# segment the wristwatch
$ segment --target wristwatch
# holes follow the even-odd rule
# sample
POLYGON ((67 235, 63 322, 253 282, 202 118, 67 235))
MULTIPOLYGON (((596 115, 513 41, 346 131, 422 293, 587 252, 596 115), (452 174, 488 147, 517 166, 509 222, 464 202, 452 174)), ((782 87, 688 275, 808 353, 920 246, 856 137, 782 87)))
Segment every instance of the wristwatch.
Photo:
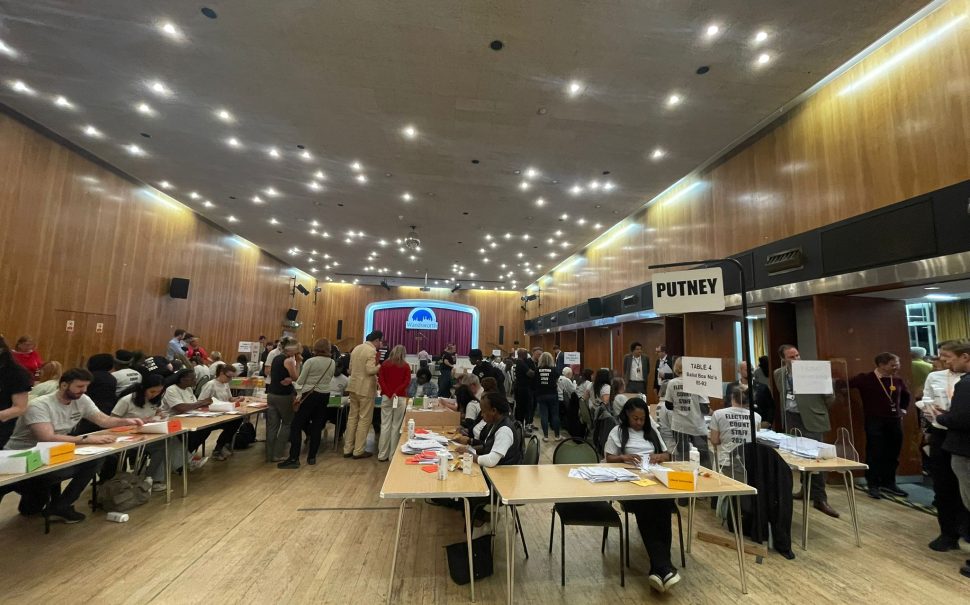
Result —
POLYGON ((81 442, 86 441, 86 440, 88 436, 89 435, 85 434, 81 436, 81 442))

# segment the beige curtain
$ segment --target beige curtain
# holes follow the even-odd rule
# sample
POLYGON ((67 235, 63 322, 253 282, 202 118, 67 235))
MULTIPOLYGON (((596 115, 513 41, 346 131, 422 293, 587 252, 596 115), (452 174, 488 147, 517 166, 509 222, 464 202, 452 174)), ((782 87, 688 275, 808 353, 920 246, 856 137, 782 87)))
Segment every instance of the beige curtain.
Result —
POLYGON ((757 359, 766 354, 766 326, 765 319, 756 319, 752 321, 753 344, 754 356, 753 363, 757 366, 757 359))
POLYGON ((964 300, 954 302, 936 303, 937 337, 938 341, 970 338, 970 301, 964 300))

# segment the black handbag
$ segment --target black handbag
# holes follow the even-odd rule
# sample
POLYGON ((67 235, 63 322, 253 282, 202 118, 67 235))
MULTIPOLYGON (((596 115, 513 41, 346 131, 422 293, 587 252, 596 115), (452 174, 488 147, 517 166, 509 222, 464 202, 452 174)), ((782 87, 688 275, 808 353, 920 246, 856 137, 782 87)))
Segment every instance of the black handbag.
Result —
MULTIPOLYGON (((457 585, 464 585, 470 583, 470 578, 468 566, 468 558, 467 541, 457 543, 445 546, 450 577, 457 585)), ((472 539, 472 554, 474 569, 474 579, 478 580, 491 576, 493 572, 492 547, 492 538, 491 534, 472 539)))

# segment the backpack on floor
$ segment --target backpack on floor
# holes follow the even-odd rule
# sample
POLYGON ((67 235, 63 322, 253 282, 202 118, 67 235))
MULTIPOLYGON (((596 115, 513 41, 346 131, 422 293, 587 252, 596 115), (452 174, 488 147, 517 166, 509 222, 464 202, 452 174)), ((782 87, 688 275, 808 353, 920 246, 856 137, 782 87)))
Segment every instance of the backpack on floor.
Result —
MULTIPOLYGON (((470 583, 470 575, 468 565, 468 550, 466 541, 445 546, 450 577, 456 584, 463 585, 470 583)), ((492 547, 492 536, 488 534, 472 539, 472 554, 474 569, 474 579, 478 580, 491 576, 493 572, 492 547)))
POLYGON ((234 450, 246 449, 256 442, 256 432, 254 424, 247 421, 241 425, 234 438, 234 450))
POLYGON ((143 469, 142 473, 128 472, 118 472, 100 486, 99 493, 101 504, 105 509, 111 512, 125 512, 144 504, 149 500, 151 493, 151 485, 146 478, 143 469))

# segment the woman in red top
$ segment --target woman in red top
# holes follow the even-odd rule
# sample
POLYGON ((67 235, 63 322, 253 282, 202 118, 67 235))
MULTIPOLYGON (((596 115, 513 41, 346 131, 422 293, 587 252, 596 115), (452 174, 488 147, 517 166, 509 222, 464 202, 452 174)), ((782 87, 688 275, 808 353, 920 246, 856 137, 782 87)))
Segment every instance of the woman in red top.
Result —
POLYGON ((36 377, 39 373, 40 367, 44 364, 38 352, 36 351, 34 342, 30 336, 22 336, 16 341, 15 350, 11 351, 16 362, 30 373, 32 377, 36 377))
POLYGON ((411 380, 411 367, 405 360, 406 350, 402 345, 397 345, 391 351, 388 358, 381 364, 378 374, 378 383, 382 392, 381 415, 381 428, 378 449, 378 461, 388 461, 393 454, 392 450, 400 433, 407 405, 406 398, 407 390, 411 380))
POLYGON ((188 344, 188 349, 186 352, 186 357, 190 360, 198 354, 201 358, 202 362, 206 365, 212 365, 212 360, 207 352, 200 344, 198 337, 191 335, 186 335, 185 340, 188 344))

